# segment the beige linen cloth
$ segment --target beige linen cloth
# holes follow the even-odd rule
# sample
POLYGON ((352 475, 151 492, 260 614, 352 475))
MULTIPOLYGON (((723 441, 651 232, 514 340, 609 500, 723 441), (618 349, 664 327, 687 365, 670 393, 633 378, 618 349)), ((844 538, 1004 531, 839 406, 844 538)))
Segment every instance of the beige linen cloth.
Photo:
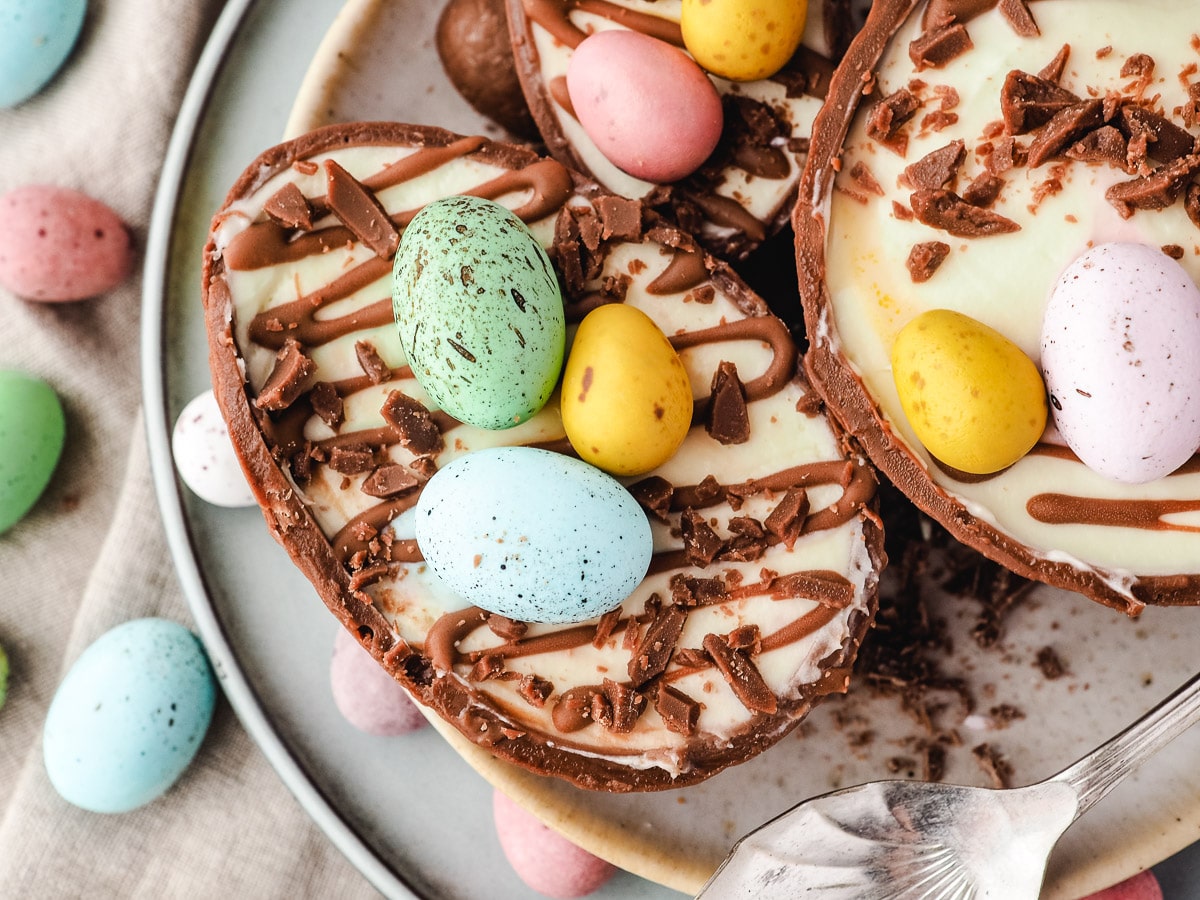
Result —
MULTIPOLYGON (((47 707, 66 668, 101 632, 135 617, 163 616, 193 627, 168 554, 152 487, 141 415, 138 340, 141 254, 137 271, 120 287, 101 298, 62 305, 29 303, 0 290, 0 368, 17 369, 48 380, 63 400, 67 419, 67 448, 50 486, 29 516, 0 538, 0 639, 12 664, 8 702, 0 711, 0 896, 17 898, 72 897, 165 898, 373 897, 378 895, 309 819, 235 719, 226 701, 219 700, 211 730, 191 767, 168 793, 139 810, 118 816, 88 813, 61 801, 47 779, 42 760, 41 731, 47 707)), ((80 189, 113 207, 130 227, 139 251, 143 246, 162 156, 194 62, 222 4, 217 0, 90 0, 83 33, 66 66, 45 91, 14 110, 0 109, 0 195, 23 184, 47 183, 80 189)))

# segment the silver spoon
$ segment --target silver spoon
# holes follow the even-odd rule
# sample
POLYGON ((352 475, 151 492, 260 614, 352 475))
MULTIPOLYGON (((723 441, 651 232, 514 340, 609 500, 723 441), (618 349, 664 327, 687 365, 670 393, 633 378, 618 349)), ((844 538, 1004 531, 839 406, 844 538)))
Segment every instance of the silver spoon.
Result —
POLYGON ((724 862, 697 896, 697 900, 722 900, 726 898, 844 900, 967 900, 971 898, 1035 899, 1039 895, 1049 854, 1066 828, 1143 762, 1200 719, 1200 677, 1198 673, 1134 724, 1058 774, 1028 787, 1000 790, 908 781, 882 781, 841 790, 805 801, 740 839, 724 862))

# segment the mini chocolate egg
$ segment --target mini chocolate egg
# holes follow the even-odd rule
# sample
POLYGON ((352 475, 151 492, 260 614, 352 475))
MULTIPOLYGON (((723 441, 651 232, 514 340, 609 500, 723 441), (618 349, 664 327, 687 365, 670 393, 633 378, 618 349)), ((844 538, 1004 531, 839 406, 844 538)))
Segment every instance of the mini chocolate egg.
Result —
POLYGON ((594 33, 578 44, 571 58, 566 77, 569 97, 576 117, 597 148, 615 165, 632 176, 652 182, 670 183, 695 171, 715 149, 723 129, 722 101, 710 79, 686 53, 670 44, 639 32, 614 29, 594 33))
POLYGON ((506 429, 529 419, 547 402, 558 380, 565 348, 565 318, 560 286, 547 254, 522 221, 508 209, 492 201, 471 196, 452 196, 426 205, 404 230, 393 268, 393 308, 402 345, 418 383, 443 410, 462 421, 486 429, 506 429))
POLYGON ((52 302, 80 300, 107 292, 124 280, 132 271, 133 255, 129 233, 117 215, 108 206, 78 191, 49 185, 30 185, 15 189, 0 198, 0 286, 25 299, 52 302))
POLYGON ((907 324, 896 337, 891 354, 893 376, 902 407, 911 427, 930 454, 945 465, 969 474, 989 474, 1008 467, 1025 455, 1043 434, 1047 417, 1045 390, 1040 373, 1033 361, 1005 336, 981 322, 952 310, 936 309, 922 313, 907 324))
POLYGON ((55 75, 69 56, 79 36, 86 12, 86 0, 0 0, 0 108, 16 106, 38 93, 55 75))
POLYGON ((43 736, 44 762, 53 787, 68 802, 93 812, 118 813, 142 806, 165 792, 183 773, 200 747, 213 714, 216 692, 214 675, 199 640, 184 626, 157 617, 129 621, 103 634, 79 656, 59 685, 46 716, 43 736))
POLYGON ((579 325, 565 366, 561 399, 563 424, 571 444, 583 460, 616 475, 638 475, 653 469, 671 457, 687 435, 692 420, 693 398, 687 372, 670 342, 650 317, 635 307, 617 303, 601 306, 588 313, 579 325))
POLYGON ((214 505, 225 507, 255 506, 256 502, 233 448, 225 421, 211 389, 198 395, 186 404, 174 424, 172 435, 172 453, 176 468, 183 481, 200 498, 214 505))
POLYGON ((1045 310, 1041 339, 1042 365, 1053 408, 1052 417, 1062 437, 1086 466, 1112 479, 1128 483, 1143 483, 1169 474, 1191 458, 1200 444, 1200 290, 1183 267, 1156 247, 1133 243, 1105 243, 1086 251, 1065 270, 1054 287, 1045 310))
POLYGON ((485 449, 458 457, 437 471, 425 486, 417 503, 415 532, 418 545, 434 573, 467 603, 516 620, 555 623, 584 621, 616 608, 644 577, 654 549, 648 518, 629 492, 612 477, 578 459, 538 448, 515 446, 485 449))
POLYGON ((794 55, 803 37, 808 3, 804 0, 682 0, 680 23, 685 46, 700 65, 709 72, 733 81, 749 81, 767 78, 780 70, 794 55))
POLYGON ((28 513, 48 485, 63 450, 65 435, 65 416, 57 394, 46 382, 16 371, 0 371, 0 535, 28 513))

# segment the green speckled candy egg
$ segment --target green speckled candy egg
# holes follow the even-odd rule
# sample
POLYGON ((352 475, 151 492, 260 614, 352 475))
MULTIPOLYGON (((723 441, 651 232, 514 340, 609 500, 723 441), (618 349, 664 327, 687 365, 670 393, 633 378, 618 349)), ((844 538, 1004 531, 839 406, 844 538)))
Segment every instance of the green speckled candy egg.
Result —
POLYGON ((419 212, 404 231, 393 267, 393 308, 403 346, 417 381, 440 407, 463 422, 487 429, 509 428, 529 419, 548 401, 561 371, 565 344, 565 319, 559 283, 546 253, 521 220, 508 209, 492 201, 471 196, 454 196, 430 203, 419 212))
POLYGON ((20 372, 0 370, 0 534, 9 529, 29 511, 48 484, 62 451, 65 434, 65 418, 61 404, 54 390, 43 381, 20 372))

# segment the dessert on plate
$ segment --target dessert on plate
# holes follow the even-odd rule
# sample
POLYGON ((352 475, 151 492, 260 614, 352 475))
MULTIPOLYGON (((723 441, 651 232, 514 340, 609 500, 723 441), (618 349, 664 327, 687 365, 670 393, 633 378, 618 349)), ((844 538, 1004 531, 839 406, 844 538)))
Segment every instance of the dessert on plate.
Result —
MULTIPOLYGON (((272 532, 337 616, 389 672, 471 741, 528 769, 605 791, 655 790, 694 783, 756 754, 788 732, 821 696, 845 690, 851 663, 873 615, 882 548, 872 469, 848 447, 799 371, 796 346, 787 328, 731 270, 641 203, 613 196, 555 161, 518 147, 418 125, 360 123, 323 128, 271 149, 250 164, 215 217, 205 254, 204 299, 215 390, 235 447, 272 532), (538 343, 545 304, 512 279, 511 260, 550 280, 570 335, 588 313, 618 313, 650 327, 690 389, 677 451, 629 466, 610 462, 603 444, 637 414, 644 388, 599 350, 581 362, 583 338, 567 351, 564 383, 539 410, 515 413, 516 426, 469 425, 447 413, 461 397, 432 401, 426 369, 447 363, 452 377, 483 370, 484 356, 538 343), (490 613, 450 588, 439 554, 467 548, 467 569, 488 573, 473 590, 494 591, 528 555, 543 554, 529 578, 558 563, 556 542, 577 534, 645 556, 629 590, 602 611, 518 617, 520 588, 504 591, 490 613), (606 529, 582 508, 560 528, 529 520, 529 512, 553 507, 559 468, 586 468, 626 498, 638 524, 606 529), (438 293, 412 295, 411 304, 434 303, 406 327, 406 285, 432 273, 473 300, 499 267, 507 320, 493 327, 443 314, 438 293), (490 199, 520 217, 502 228, 527 232, 553 268, 490 246, 457 247, 490 199), (484 539, 449 524, 481 516, 498 522, 484 539), (586 398, 597 409, 607 391, 608 411, 572 432, 586 398), (431 362, 415 337, 447 324, 431 362), (514 453, 545 468, 483 469, 510 460, 514 453), (472 469, 517 472, 517 477, 471 478, 472 469), (436 215, 450 209, 449 227, 438 232, 436 215), (528 531, 505 532, 510 517, 528 531)), ((457 387, 492 397, 508 384, 469 376, 457 387)), ((592 331, 588 352, 612 339, 592 331)), ((574 572, 557 583, 572 597, 574 572)), ((585 557, 579 580, 593 581, 585 557)))
POLYGON ((1146 604, 1200 603, 1200 310, 1200 154, 1200 38, 1184 24, 1191 5, 1180 1, 893 2, 876 2, 838 71, 815 127, 795 220, 798 266, 810 347, 805 363, 815 386, 883 473, 959 539, 1016 571, 1135 614, 1146 604))

